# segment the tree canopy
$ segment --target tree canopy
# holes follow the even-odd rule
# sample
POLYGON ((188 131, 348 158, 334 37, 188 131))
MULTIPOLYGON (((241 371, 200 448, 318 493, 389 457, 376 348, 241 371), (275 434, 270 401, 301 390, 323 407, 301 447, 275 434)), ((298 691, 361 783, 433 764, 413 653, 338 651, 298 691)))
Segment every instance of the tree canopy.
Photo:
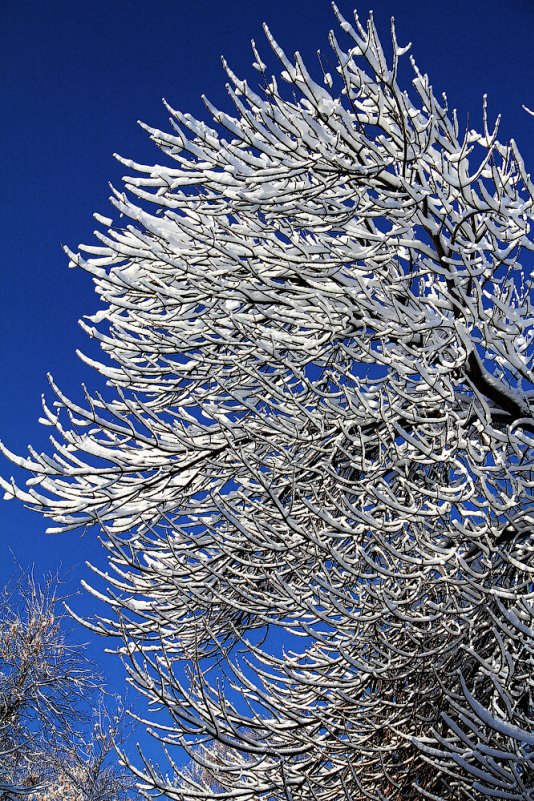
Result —
POLYGON ((166 159, 153 167, 121 159, 132 173, 112 199, 121 224, 96 214, 103 228, 98 242, 69 257, 93 279, 103 309, 81 323, 102 348, 102 360, 81 356, 108 384, 77 404, 54 385, 55 405, 44 405, 44 422, 56 428, 52 453, 9 458, 33 474, 27 489, 3 480, 4 489, 54 520, 54 531, 96 524, 103 531, 111 568, 92 591, 112 608, 95 628, 119 636, 131 679, 155 710, 150 724, 165 746, 172 770, 157 769, 148 759, 134 768, 144 784, 173 798, 437 800, 499 798, 526 801, 533 798, 533 637, 532 446, 534 442, 531 277, 533 187, 515 143, 501 143, 484 107, 482 133, 464 129, 412 60, 413 80, 408 91, 400 86, 405 48, 398 45, 393 25, 389 56, 372 21, 348 23, 338 13, 342 36, 329 36, 337 68, 313 78, 298 55, 289 60, 266 31, 282 75, 273 77, 252 43, 261 86, 256 90, 226 67, 234 112, 222 112, 205 101, 214 121, 210 125, 170 108, 172 132, 145 128, 166 159), (216 784, 208 788, 190 772, 181 777, 178 748, 185 746, 216 784))

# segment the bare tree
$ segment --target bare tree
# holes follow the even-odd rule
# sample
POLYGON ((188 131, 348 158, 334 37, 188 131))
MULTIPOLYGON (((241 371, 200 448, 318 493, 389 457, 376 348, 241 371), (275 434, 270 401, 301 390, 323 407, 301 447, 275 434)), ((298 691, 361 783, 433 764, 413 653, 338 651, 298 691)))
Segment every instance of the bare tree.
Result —
POLYGON ((55 386, 55 407, 44 406, 44 422, 57 427, 54 456, 9 457, 34 475, 27 490, 4 481, 7 497, 16 496, 57 522, 56 531, 97 524, 104 532, 113 572, 93 592, 109 601, 114 616, 95 627, 120 638, 131 681, 149 701, 151 729, 164 745, 171 767, 166 773, 148 760, 132 766, 145 786, 174 798, 407 801, 500 798, 521 801, 534 798, 532 452, 534 442, 531 275, 533 187, 515 143, 502 144, 483 111, 483 133, 465 130, 415 65, 411 90, 398 86, 399 61, 407 49, 399 46, 392 26, 392 55, 386 56, 373 22, 351 24, 338 15, 347 46, 330 36, 336 67, 315 80, 297 53, 291 62, 266 32, 282 68, 281 80, 271 76, 253 44, 262 89, 255 91, 226 67, 234 113, 218 111, 206 100, 213 126, 171 109, 173 132, 146 129, 166 157, 166 166, 145 166, 122 160, 135 174, 125 179, 127 194, 115 191, 112 204, 131 224, 119 228, 103 217, 99 243, 69 257, 92 276, 104 308, 81 325, 102 344, 102 363, 83 357, 108 382, 108 389, 75 404, 55 386), (179 749, 184 746, 201 765, 212 741, 220 745, 207 767, 218 787, 184 780, 179 749))
POLYGON ((133 778, 129 771, 117 761, 117 746, 122 742, 124 735, 124 715, 120 706, 113 714, 101 703, 96 708, 93 718, 93 724, 84 734, 78 733, 70 743, 51 749, 47 752, 47 767, 45 787, 30 795, 30 801, 125 801, 139 796, 133 792, 133 778))
POLYGON ((3 592, 0 625, 0 746, 2 757, 0 776, 4 797, 11 797, 14 785, 24 785, 28 794, 33 784, 39 784, 45 742, 69 737, 80 718, 79 698, 92 687, 87 664, 80 648, 68 646, 60 629, 60 622, 55 610, 56 598, 52 580, 42 589, 30 578, 24 577, 15 588, 8 588, 3 592))
POLYGON ((95 698, 98 682, 81 646, 69 644, 64 631, 65 613, 59 610, 58 582, 49 578, 41 588, 30 576, 23 576, 14 587, 7 588, 2 594, 0 616, 0 800, 7 801, 23 797, 31 801, 124 801, 132 780, 118 764, 113 738, 120 739, 120 714, 111 715, 102 703, 97 703, 95 724, 87 731, 87 698, 95 698))

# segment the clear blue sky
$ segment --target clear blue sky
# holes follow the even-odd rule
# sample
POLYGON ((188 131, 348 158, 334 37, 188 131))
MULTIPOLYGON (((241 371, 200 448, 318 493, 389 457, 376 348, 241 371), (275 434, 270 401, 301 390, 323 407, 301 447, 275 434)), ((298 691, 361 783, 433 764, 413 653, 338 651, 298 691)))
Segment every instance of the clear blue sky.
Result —
MULTIPOLYGON (((91 387, 92 374, 79 363, 73 351, 86 345, 76 320, 98 308, 89 277, 77 270, 69 270, 60 245, 91 241, 93 211, 109 216, 108 180, 119 186, 123 170, 112 158, 113 151, 148 164, 162 158, 136 123, 137 118, 156 126, 167 126, 162 96, 173 106, 205 118, 200 95, 205 92, 215 104, 226 104, 220 54, 224 54, 238 75, 253 76, 249 43, 252 37, 266 51, 260 24, 265 20, 287 52, 299 49, 311 64, 319 47, 328 57, 327 31, 336 24, 328 0, 41 0, 2 0, 0 7, 0 125, 2 144, 0 151, 2 264, 0 334, 0 436, 11 449, 23 454, 28 443, 44 450, 50 429, 38 425, 41 392, 46 391, 48 370, 69 395, 84 381, 91 387)), ((429 75, 436 91, 446 90, 450 103, 459 109, 460 120, 475 128, 480 126, 482 93, 488 93, 490 114, 503 113, 501 138, 516 137, 529 167, 534 171, 534 120, 521 110, 522 103, 534 108, 533 53, 534 35, 534 3, 529 0, 377 0, 372 4, 379 29, 387 37, 390 16, 395 15, 400 44, 411 41, 418 66, 429 75)), ((35 564, 36 574, 60 568, 72 590, 87 573, 84 561, 104 562, 96 537, 71 534, 45 538, 45 521, 13 502, 0 504, 0 584, 21 565, 35 564)), ((101 642, 90 647, 115 689, 120 687, 113 666, 103 656, 101 642)), ((353 0, 338 0, 338 6, 345 15, 352 13, 353 0)), ((91 601, 82 596, 76 603, 78 610, 91 610, 91 601)), ((365 17, 370 4, 361 1, 357 9, 365 17)), ((13 471, 3 460, 0 469, 5 477, 13 471)))

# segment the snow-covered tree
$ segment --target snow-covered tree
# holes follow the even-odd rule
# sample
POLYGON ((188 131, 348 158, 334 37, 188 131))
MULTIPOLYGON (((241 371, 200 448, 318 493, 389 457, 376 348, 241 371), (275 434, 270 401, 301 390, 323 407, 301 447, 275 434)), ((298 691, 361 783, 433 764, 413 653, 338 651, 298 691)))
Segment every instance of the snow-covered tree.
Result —
POLYGON ((147 698, 152 729, 165 745, 171 768, 158 770, 148 758, 134 767, 143 783, 175 799, 226 798, 307 801, 499 798, 520 801, 534 798, 532 448, 534 444, 531 275, 533 187, 515 143, 502 144, 483 111, 482 133, 464 129, 414 63, 412 88, 400 88, 399 63, 407 49, 398 45, 393 27, 391 55, 382 48, 373 21, 348 23, 338 14, 342 35, 330 34, 336 68, 312 78, 298 54, 290 61, 266 32, 282 68, 280 80, 272 76, 253 45, 261 86, 257 91, 226 67, 234 110, 228 114, 207 103, 212 126, 169 108, 173 131, 147 130, 165 158, 155 167, 122 160, 132 174, 112 201, 125 223, 96 216, 106 230, 70 260, 91 274, 104 308, 81 324, 102 345, 102 360, 82 356, 109 385, 76 404, 55 387, 55 406, 45 406, 44 422, 56 428, 52 454, 9 458, 33 474, 27 489, 4 481, 5 490, 56 521, 55 531, 97 524, 104 533, 111 567, 92 590, 112 608, 95 628, 118 636, 131 681, 147 698), (207 789, 179 769, 184 746, 217 783, 207 789))
MULTIPOLYGON (((193 790, 202 797, 216 797, 226 791, 231 790, 235 782, 235 776, 224 769, 235 760, 235 754, 231 755, 231 748, 216 740, 212 740, 207 744, 200 744, 195 747, 188 762, 180 768, 179 774, 182 782, 177 784, 175 789, 182 792, 184 798, 188 798, 193 790)), ((255 793, 251 798, 255 801, 259 798, 255 793)), ((241 766, 245 765, 242 755, 241 757, 241 766)))

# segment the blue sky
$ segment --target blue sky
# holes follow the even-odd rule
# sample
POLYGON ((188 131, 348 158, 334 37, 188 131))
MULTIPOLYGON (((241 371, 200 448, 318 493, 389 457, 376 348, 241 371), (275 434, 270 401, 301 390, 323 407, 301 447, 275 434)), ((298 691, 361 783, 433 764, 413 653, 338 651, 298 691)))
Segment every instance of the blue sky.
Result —
MULTIPOLYGON (((267 52, 260 24, 265 20, 280 43, 289 53, 298 48, 312 65, 318 47, 328 59, 327 31, 336 24, 328 0, 86 0, 3 0, 0 10, 1 146, 0 150, 2 263, 0 334, 0 436, 12 450, 23 454, 28 443, 45 450, 50 429, 39 426, 41 392, 46 392, 48 370, 66 393, 75 394, 82 381, 91 386, 92 373, 77 360, 74 350, 87 344, 76 320, 98 308, 89 277, 77 270, 69 270, 60 245, 92 241, 93 212, 109 215, 109 181, 118 186, 124 169, 112 158, 113 151, 147 164, 162 158, 136 123, 137 119, 165 129, 167 116, 160 99, 164 97, 175 107, 207 119, 200 95, 205 92, 216 105, 227 105, 220 57, 223 53, 237 74, 253 77, 249 42, 252 37, 267 52)), ((534 121, 521 108, 522 103, 534 108, 532 53, 534 37, 534 4, 529 0, 376 0, 373 4, 379 30, 387 37, 390 16, 396 16, 399 43, 411 42, 419 68, 428 73, 436 90, 446 90, 450 103, 458 108, 460 120, 471 128, 481 127, 481 95, 488 93, 490 115, 503 114, 501 138, 516 137, 528 165, 534 170, 534 121)), ((13 502, 0 504, 0 584, 20 566, 35 564, 36 575, 59 569, 73 591, 88 572, 83 563, 88 559, 103 565, 102 551, 95 537, 70 534, 46 538, 44 520, 13 502)), ((114 665, 102 655, 103 644, 94 642, 90 650, 116 690, 120 685, 114 665)), ((338 0, 340 11, 349 16, 356 0, 338 0)), ((90 611, 91 600, 84 595, 75 603, 79 611, 90 611)), ((361 2, 357 11, 365 18, 370 5, 361 2)), ((3 460, 0 469, 4 477, 13 471, 3 460)))

